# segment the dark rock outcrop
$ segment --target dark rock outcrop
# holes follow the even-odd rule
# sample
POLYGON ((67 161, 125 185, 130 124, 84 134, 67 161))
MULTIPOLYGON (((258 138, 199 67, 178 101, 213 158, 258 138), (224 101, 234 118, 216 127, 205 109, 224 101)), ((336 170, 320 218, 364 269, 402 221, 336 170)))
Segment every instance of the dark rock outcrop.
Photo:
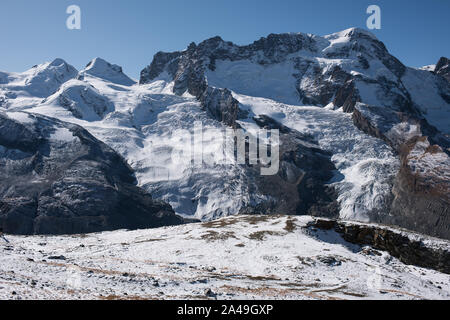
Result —
POLYGON ((230 91, 226 89, 220 89, 216 88, 208 87, 204 92, 200 98, 200 101, 212 117, 228 126, 235 127, 239 112, 239 102, 235 99, 233 97, 230 91))
MULTIPOLYGON (((293 75, 297 82, 296 88, 300 103, 313 105, 324 106, 334 101, 337 108, 344 106, 345 102, 350 103, 352 99, 363 102, 362 97, 356 98, 353 88, 356 82, 370 85, 380 92, 380 97, 391 101, 396 100, 405 105, 409 103, 407 91, 402 87, 401 82, 388 80, 384 77, 373 78, 359 74, 354 75, 337 64, 332 67, 322 64, 316 59, 305 56, 289 56, 299 52, 309 52, 311 56, 323 57, 329 59, 353 59, 356 52, 355 64, 352 68, 370 69, 370 61, 378 61, 386 67, 393 75, 399 79, 404 75, 406 68, 401 62, 390 54, 382 42, 362 29, 354 28, 339 36, 347 38, 346 44, 332 50, 326 50, 323 44, 329 40, 312 35, 299 33, 285 34, 272 34, 249 45, 239 46, 216 37, 204 41, 197 45, 193 42, 185 51, 169 53, 160 52, 155 55, 151 64, 141 72, 140 84, 144 84, 152 81, 166 71, 174 81, 174 93, 181 94, 188 92, 198 98, 203 94, 208 85, 206 77, 206 71, 216 71, 216 61, 234 61, 247 60, 262 66, 277 64, 291 60, 295 71, 293 75), (304 80, 308 82, 307 86, 301 85, 304 80), (353 85, 352 89, 348 88, 349 82, 353 85)), ((351 112, 352 105, 344 107, 351 112)))
POLYGON ((401 160, 401 168, 397 176, 393 190, 394 199, 391 210, 391 216, 386 222, 423 233, 443 238, 450 239, 450 157, 437 145, 431 145, 427 136, 423 136, 411 138, 408 142, 401 146, 400 154, 401 160))
MULTIPOLYGON (((224 43, 219 37, 207 40, 198 46, 192 43, 185 52, 166 53, 160 52, 156 54, 151 65, 144 69, 141 73, 140 83, 145 84, 157 78, 165 69, 173 79, 174 83, 174 94, 181 95, 187 92, 196 97, 213 118, 229 126, 235 127, 239 111, 239 102, 233 98, 231 92, 226 89, 216 88, 208 86, 205 76, 205 52, 209 52, 224 43)), ((211 58, 210 66, 212 69, 213 58, 211 58)))
POLYGON ((445 273, 450 274, 450 250, 448 243, 441 246, 430 246, 425 244, 425 237, 418 235, 413 236, 401 231, 377 225, 370 225, 341 221, 317 219, 308 226, 326 230, 334 230, 342 235, 345 240, 349 242, 361 245, 369 245, 376 249, 386 251, 406 264, 433 269, 445 273))
POLYGON ((445 57, 441 57, 437 64, 435 69, 434 72, 439 75, 440 75, 450 82, 450 61, 449 59, 445 57))
POLYGON ((109 147, 96 139, 81 127, 42 116, 20 113, 0 113, 0 227, 5 233, 29 235, 34 234, 70 234, 94 232, 118 229, 138 229, 180 224, 185 221, 174 213, 169 205, 153 200, 150 195, 138 188, 132 171, 123 159, 109 147))
POLYGON ((150 83, 156 78, 165 70, 172 76, 175 81, 175 92, 179 93, 183 90, 188 90, 193 96, 198 96, 198 88, 204 80, 203 76, 207 67, 211 70, 215 70, 215 62, 218 60, 229 60, 234 61, 247 59, 256 60, 257 63, 264 65, 281 62, 290 54, 303 50, 317 51, 316 42, 313 36, 299 33, 297 34, 271 34, 266 38, 262 38, 252 44, 245 46, 237 46, 231 42, 226 42, 219 37, 215 37, 204 41, 197 45, 193 42, 184 52, 177 52, 169 53, 159 52, 155 55, 151 64, 141 72, 140 84, 150 83), (255 57, 255 53, 260 51, 264 54, 258 58, 255 57), (192 79, 192 82, 185 80, 192 79), (195 72, 200 76, 194 75, 195 72))

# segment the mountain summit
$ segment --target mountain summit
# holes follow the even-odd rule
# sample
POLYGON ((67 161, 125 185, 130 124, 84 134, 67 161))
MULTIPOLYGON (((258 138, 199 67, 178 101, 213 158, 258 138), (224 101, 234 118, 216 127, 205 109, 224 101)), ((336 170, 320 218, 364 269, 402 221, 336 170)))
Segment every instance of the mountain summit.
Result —
POLYGON ((82 78, 87 75, 99 78, 118 84, 128 86, 134 85, 136 82, 127 76, 123 72, 122 67, 110 63, 100 58, 95 58, 79 73, 79 77, 82 78))

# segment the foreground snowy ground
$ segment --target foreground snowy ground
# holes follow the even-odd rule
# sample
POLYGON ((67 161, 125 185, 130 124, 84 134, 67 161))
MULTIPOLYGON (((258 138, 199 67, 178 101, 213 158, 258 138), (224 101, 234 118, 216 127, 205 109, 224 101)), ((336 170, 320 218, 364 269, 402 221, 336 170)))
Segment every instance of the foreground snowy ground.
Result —
MULTIPOLYGON (((30 237, 8 236, 0 239, 0 299, 230 299, 450 299, 450 275, 431 270, 406 265, 386 253, 345 242, 337 232, 319 230, 307 226, 312 217, 260 216, 228 217, 214 222, 138 231, 120 231, 89 235, 49 237, 39 236, 30 237)), ((427 245, 449 246, 446 241, 427 239, 427 245)))

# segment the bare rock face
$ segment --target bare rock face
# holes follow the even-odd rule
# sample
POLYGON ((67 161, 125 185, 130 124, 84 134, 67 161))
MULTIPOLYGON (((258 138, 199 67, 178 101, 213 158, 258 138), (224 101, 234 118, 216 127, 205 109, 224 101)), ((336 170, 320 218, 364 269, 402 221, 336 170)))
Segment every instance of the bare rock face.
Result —
POLYGON ((206 41, 197 47, 195 44, 191 44, 186 52, 164 53, 160 52, 156 54, 151 65, 142 71, 140 83, 145 84, 155 79, 165 71, 171 76, 174 81, 174 94, 181 95, 187 92, 196 97, 213 118, 218 120, 229 126, 235 126, 239 108, 237 100, 232 97, 231 92, 226 89, 215 88, 208 86, 204 74, 206 61, 202 55, 224 42, 219 38, 214 38, 206 41))
MULTIPOLYGON (((141 72, 140 84, 144 84, 152 81, 166 72, 174 82, 174 93, 181 94, 188 92, 198 98, 204 93, 208 85, 206 74, 209 70, 214 72, 218 61, 229 61, 233 62, 246 60, 263 67, 279 64, 289 61, 293 66, 296 92, 299 103, 310 105, 325 106, 334 101, 336 108, 342 107, 351 95, 356 101, 365 102, 366 98, 358 95, 355 84, 362 86, 371 86, 380 98, 385 99, 387 104, 395 100, 397 105, 401 108, 411 108, 407 90, 400 84, 393 80, 386 77, 373 77, 368 70, 367 75, 361 72, 370 69, 370 61, 375 61, 383 65, 393 77, 399 79, 404 75, 406 67, 388 52, 384 44, 372 35, 361 29, 354 28, 348 30, 343 34, 336 34, 324 38, 312 35, 299 33, 287 34, 272 34, 249 45, 239 46, 216 37, 206 40, 199 44, 192 43, 185 51, 169 53, 160 52, 156 54, 151 64, 141 72), (352 61, 350 66, 344 67, 337 64, 330 66, 322 63, 313 57, 328 59, 345 59, 352 61), (341 46, 332 46, 334 37, 341 37, 345 40, 341 46), (353 84, 352 89, 348 89, 349 82, 353 84), (350 69, 358 70, 358 73, 352 73, 350 69), (302 56, 299 52, 308 52, 302 56)), ((345 107, 349 112, 353 111, 351 105, 345 107)))
POLYGON ((450 140, 422 119, 420 120, 407 114, 390 110, 380 107, 366 105, 358 103, 355 107, 353 117, 355 125, 366 133, 384 140, 396 150, 401 160, 401 168, 396 178, 393 189, 393 201, 390 208, 390 214, 378 222, 393 224, 434 236, 450 239, 450 196, 450 159, 448 152, 450 145, 450 140))
POLYGON ((198 45, 192 43, 185 51, 169 53, 160 52, 155 55, 152 63, 141 72, 140 84, 145 84, 155 79, 165 71, 175 80, 175 92, 179 94, 182 90, 187 91, 193 95, 198 97, 198 90, 204 81, 204 73, 207 68, 211 70, 215 70, 215 62, 218 60, 230 60, 234 61, 248 59, 255 59, 255 53, 260 51, 264 54, 257 59, 257 63, 264 65, 280 62, 286 59, 289 54, 297 52, 302 49, 309 50, 316 50, 313 36, 302 34, 271 34, 267 38, 263 38, 247 46, 237 46, 231 42, 226 42, 219 37, 215 37, 204 41, 198 45))
POLYGON ((449 59, 445 57, 441 57, 441 58, 437 64, 435 69, 434 72, 439 75, 440 75, 450 82, 450 61, 449 59))
MULTIPOLYGON (((442 58, 435 72, 443 77, 405 67, 400 61, 390 54, 384 44, 373 35, 363 29, 353 28, 323 37, 299 33, 287 34, 272 34, 249 45, 239 46, 216 37, 204 41, 197 45, 193 43, 184 51, 169 53, 160 52, 156 54, 151 64, 141 72, 140 84, 146 84, 162 76, 174 81, 174 93, 181 95, 187 92, 201 100, 205 100, 204 95, 209 93, 208 86, 225 87, 220 85, 211 84, 208 74, 215 74, 219 62, 244 62, 259 71, 272 66, 293 68, 290 74, 286 74, 286 87, 291 88, 281 90, 276 96, 282 98, 287 94, 296 98, 298 104, 321 106, 332 105, 335 109, 342 108, 346 112, 352 113, 357 102, 380 106, 393 111, 406 113, 419 119, 427 118, 429 103, 433 109, 441 108, 446 109, 450 108, 450 85, 441 78, 446 76, 448 69, 448 59, 442 58), (424 103, 416 98, 422 94, 413 94, 419 80, 429 82, 432 90, 441 97, 435 101, 424 103)), ((430 116, 435 124, 440 121, 430 116)), ((288 103, 297 103, 289 99, 288 103)), ((445 124, 441 124, 441 129, 445 128, 445 124)), ((260 92, 262 98, 265 92, 260 92)), ((248 85, 249 78, 244 86, 248 85)))
POLYGON ((81 127, 45 117, 23 113, 9 113, 0 113, 0 227, 5 233, 29 235, 34 234, 70 234, 96 232, 123 228, 134 229, 157 227, 184 223, 183 219, 175 215, 170 205, 152 200, 151 196, 137 187, 133 172, 121 157, 110 148, 96 139, 81 127))
POLYGON ((423 136, 413 138, 401 147, 401 160, 402 166, 397 178, 393 189, 394 199, 391 210, 391 219, 390 223, 423 233, 443 238, 450 239, 450 157, 437 145, 431 145, 427 137, 423 136))
POLYGON ((226 89, 223 89, 208 87, 204 92, 200 98, 202 104, 213 118, 229 126, 234 127, 238 118, 239 110, 239 102, 235 99, 233 97, 230 91, 226 89))
POLYGON ((417 235, 413 237, 407 233, 373 224, 373 225, 322 219, 315 219, 310 225, 310 227, 318 228, 324 230, 334 230, 341 234, 344 239, 349 242, 362 245, 369 245, 376 249, 382 250, 386 251, 406 264, 429 268, 445 273, 450 274, 450 251, 447 244, 433 247, 424 244, 424 237, 417 235))

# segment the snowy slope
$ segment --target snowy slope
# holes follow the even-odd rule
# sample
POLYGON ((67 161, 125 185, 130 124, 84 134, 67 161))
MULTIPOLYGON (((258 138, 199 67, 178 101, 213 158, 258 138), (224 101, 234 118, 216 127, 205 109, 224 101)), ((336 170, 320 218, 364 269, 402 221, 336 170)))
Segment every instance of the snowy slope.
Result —
POLYGON ((94 87, 85 82, 77 80, 70 80, 62 85, 60 89, 54 94, 44 100, 41 104, 48 106, 62 106, 72 113, 74 117, 87 120, 88 121, 99 120, 103 118, 105 114, 112 112, 114 109, 113 103, 106 98, 94 87))
POLYGON ((45 97, 57 90, 62 83, 76 76, 77 72, 75 68, 71 66, 61 59, 55 59, 54 61, 35 66, 31 69, 21 74, 15 74, 11 76, 12 80, 7 85, 13 90, 22 89, 31 95, 39 97, 45 97))
MULTIPOLYGON (((81 236, 59 237, 6 237, 8 243, 0 237, 0 299, 224 299, 403 299, 450 299, 450 276, 436 271, 403 264, 386 252, 348 243, 334 231, 325 231, 307 227, 312 217, 260 216, 243 216, 236 218, 228 218, 209 223, 130 232, 119 231, 81 236)), ((427 247, 448 247, 448 243, 430 238, 422 239, 427 247)))
POLYGON ((139 184, 151 193, 154 198, 161 199, 170 203, 178 214, 208 220, 220 216, 236 214, 244 204, 250 202, 242 171, 238 166, 223 164, 219 164, 227 154, 218 155, 217 151, 221 146, 215 138, 217 131, 225 129, 224 125, 210 118, 195 99, 189 96, 183 97, 176 96, 167 89, 172 84, 161 81, 145 86, 128 86, 116 84, 104 79, 84 75, 84 81, 72 80, 65 83, 57 93, 35 106, 27 109, 27 112, 38 113, 81 125, 102 141, 106 143, 124 156, 135 171, 139 184), (182 156, 186 151, 187 139, 186 131, 192 132, 196 120, 203 124, 203 156, 205 160, 211 159, 215 162, 208 166, 194 168, 188 158, 173 157, 174 153, 182 156), (98 110, 102 111, 101 118, 98 110))
POLYGON ((277 101, 294 105, 299 103, 299 97, 296 88, 296 81, 294 77, 295 70, 292 61, 283 62, 279 64, 263 66, 248 60, 240 61, 217 61, 215 72, 207 70, 207 76, 208 84, 215 87, 223 88, 227 88, 233 91, 250 96, 268 98, 277 101))
POLYGON ((439 130, 444 133, 450 134, 450 104, 444 100, 442 96, 438 94, 439 91, 438 84, 435 80, 435 75, 427 71, 419 70, 411 68, 408 68, 402 79, 403 83, 410 94, 412 99, 420 108, 428 122, 439 130))
POLYGON ((61 59, 54 59, 56 60, 38 65, 22 73, 4 73, 0 74, 0 105, 7 108, 10 106, 24 106, 37 103, 41 100, 56 92, 63 83, 76 77, 78 73, 76 69, 61 59))
POLYGON ((113 83, 126 86, 130 86, 137 83, 136 82, 124 74, 122 69, 120 66, 111 64, 108 62, 100 58, 94 58, 81 72, 80 70, 79 78, 83 79, 87 75, 94 77, 98 77, 109 81, 113 83))

